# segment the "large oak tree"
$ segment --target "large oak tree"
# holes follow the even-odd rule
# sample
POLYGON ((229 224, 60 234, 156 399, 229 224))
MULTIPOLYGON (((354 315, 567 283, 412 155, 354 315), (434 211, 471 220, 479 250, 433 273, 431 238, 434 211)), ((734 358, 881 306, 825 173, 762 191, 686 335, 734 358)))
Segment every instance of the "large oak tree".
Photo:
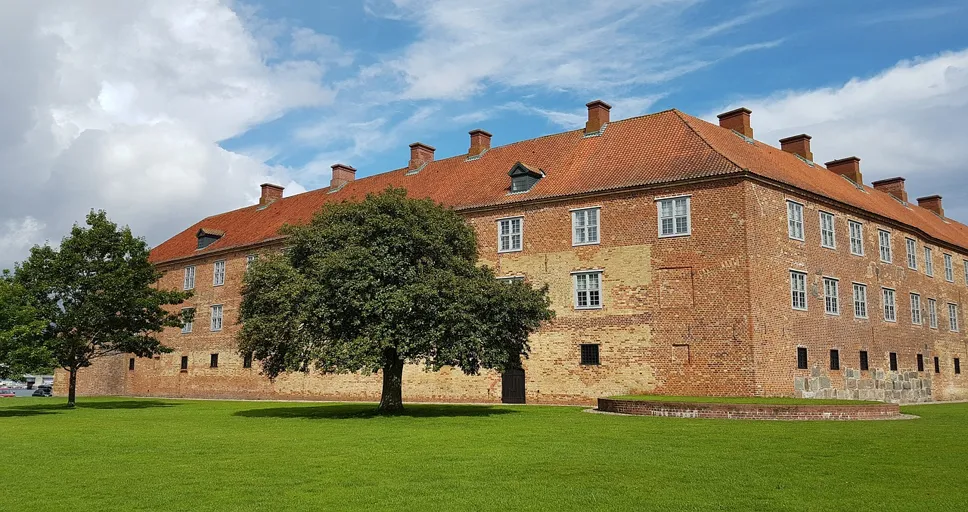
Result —
POLYGON ((92 211, 87 217, 85 226, 75 225, 57 249, 47 245, 33 247, 29 258, 17 267, 14 280, 27 291, 45 324, 43 343, 59 366, 69 373, 68 405, 75 404, 77 375, 80 369, 91 365, 93 359, 127 352, 141 358, 172 351, 154 336, 165 327, 182 325, 182 314, 170 307, 179 304, 191 295, 187 292, 158 289, 155 285, 161 275, 149 260, 149 248, 143 239, 134 236, 128 227, 120 228, 108 219, 104 211, 92 211))
POLYGON ((421 364, 434 372, 447 365, 472 375, 485 368, 502 370, 519 365, 522 356, 528 356, 528 336, 553 317, 546 286, 538 290, 522 282, 505 283, 496 279, 492 269, 477 264, 476 234, 458 214, 429 200, 409 199, 403 189, 389 189, 360 201, 325 205, 308 225, 285 228, 287 250, 281 254, 267 255, 254 263, 245 276, 238 349, 260 361, 264 373, 271 379, 287 371, 358 372, 382 372, 383 386, 380 411, 391 412, 402 410, 402 374, 405 363, 421 364))

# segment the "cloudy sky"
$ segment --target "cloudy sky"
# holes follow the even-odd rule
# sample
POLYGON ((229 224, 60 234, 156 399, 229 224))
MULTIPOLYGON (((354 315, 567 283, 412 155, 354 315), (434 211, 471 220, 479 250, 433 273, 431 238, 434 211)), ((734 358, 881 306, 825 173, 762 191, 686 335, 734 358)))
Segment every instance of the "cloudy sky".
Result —
POLYGON ((469 128, 487 128, 497 145, 583 126, 585 102, 599 97, 613 104, 613 120, 674 107, 707 118, 734 106, 751 107, 756 138, 769 142, 800 132, 811 133, 817 161, 857 155, 866 180, 903 175, 912 196, 942 193, 949 216, 968 222, 968 8, 962 1, 704 0, 389 0, 335 1, 102 0, 44 1, 11 0, 0 3, 0 177, 0 268, 23 258, 32 244, 57 241, 92 208, 101 208, 155 245, 203 217, 256 202, 260 182, 282 183, 288 195, 327 185, 332 162, 353 164, 361 177, 406 165, 409 144, 417 140, 436 146, 439 157, 467 152, 469 128))

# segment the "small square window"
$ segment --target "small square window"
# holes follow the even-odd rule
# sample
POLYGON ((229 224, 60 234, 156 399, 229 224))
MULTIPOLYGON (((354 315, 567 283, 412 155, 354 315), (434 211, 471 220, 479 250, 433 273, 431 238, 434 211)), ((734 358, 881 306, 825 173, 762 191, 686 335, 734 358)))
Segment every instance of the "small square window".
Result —
POLYGON ((934 367, 934 372, 936 373, 940 373, 940 362, 939 357, 935 356, 933 359, 934 367))
POLYGON ((135 358, 130 358, 128 367, 129 371, 133 371, 135 368, 135 358))
POLYGON ((182 356, 181 359, 180 366, 180 370, 183 371, 187 371, 188 367, 188 356, 182 356))
POLYGON ((679 197, 658 200, 656 201, 658 210, 659 226, 659 237, 663 237, 686 236, 691 234, 691 197, 679 197))
POLYGON ((218 368, 218 363, 219 355, 220 354, 214 353, 210 355, 210 367, 213 368, 218 368))
POLYGON ((600 365, 599 350, 600 345, 596 344, 581 344, 580 347, 581 365, 600 365))
POLYGON ((594 272, 583 272, 573 274, 574 284, 574 299, 575 309, 598 309, 602 307, 601 288, 601 272, 598 271, 594 272))
POLYGON ((833 348, 830 352, 830 370, 840 370, 839 354, 839 350, 833 348))
POLYGON ((253 357, 253 353, 251 352, 247 352, 243 357, 243 368, 247 369, 252 367, 253 357))
POLYGON ((586 208, 572 211, 573 242, 573 246, 598 244, 600 239, 600 208, 586 208))
POLYGON ((523 217, 515 217, 517 218, 502 219, 498 221, 498 252, 512 252, 521 251, 523 246, 523 217))
POLYGON ((890 353, 889 354, 889 358, 890 370, 893 371, 897 371, 898 367, 897 354, 893 352, 892 352, 890 353))
POLYGON ((807 349, 804 347, 797 347, 797 369, 808 369, 807 353, 807 349))
POLYGON ((961 372, 960 363, 960 359, 958 358, 954 358, 954 373, 956 374, 960 374, 961 372))
POLYGON ((869 367, 868 352, 866 351, 860 351, 860 371, 868 371, 869 367))
POLYGON ((917 354, 917 371, 922 372, 924 371, 924 362, 923 355, 921 354, 917 354))

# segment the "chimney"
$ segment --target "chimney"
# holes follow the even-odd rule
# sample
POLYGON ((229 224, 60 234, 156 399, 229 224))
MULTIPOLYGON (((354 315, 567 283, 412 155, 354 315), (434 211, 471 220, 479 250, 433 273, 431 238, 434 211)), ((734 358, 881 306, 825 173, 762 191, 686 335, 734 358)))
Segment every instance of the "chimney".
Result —
POLYGON ((825 165, 828 170, 841 175, 849 179, 857 185, 862 185, 862 175, 860 169, 860 159, 855 156, 845 158, 828 162, 825 165))
POLYGON ((919 206, 933 212, 939 216, 944 218, 944 212, 942 206, 942 197, 939 195, 930 195, 932 196, 922 197, 917 199, 919 206))
POLYGON ((724 113, 718 115, 721 127, 735 131, 749 138, 753 138, 753 130, 751 126, 751 110, 743 107, 724 113))
POLYGON ((780 140, 781 148, 783 151, 797 155, 812 162, 813 160, 813 155, 810 144, 811 137, 806 134, 801 134, 785 138, 780 140))
POLYGON ((284 187, 268 183, 263 183, 261 186, 261 196, 259 202, 259 206, 264 206, 282 198, 284 189, 284 187))
POLYGON ((588 111, 588 118, 584 133, 586 134, 599 133, 604 125, 610 122, 610 116, 609 112, 611 108, 610 105, 601 100, 595 100, 586 104, 588 111))
POLYGON ((469 132, 470 136, 470 147, 468 151, 468 156, 476 156, 481 154, 486 150, 490 149, 492 134, 481 129, 476 129, 469 132))
POLYGON ((902 201, 908 202, 908 198, 904 186, 905 178, 900 177, 885 179, 876 181, 871 184, 875 189, 885 192, 902 201))
POLYGON ((411 151, 411 155, 408 167, 411 170, 418 168, 434 160, 434 156, 435 148, 431 146, 418 142, 409 145, 411 151))
POLYGON ((346 185, 346 184, 355 180, 355 175, 356 169, 353 167, 338 163, 331 166, 332 172, 330 188, 330 191, 335 191, 346 185))

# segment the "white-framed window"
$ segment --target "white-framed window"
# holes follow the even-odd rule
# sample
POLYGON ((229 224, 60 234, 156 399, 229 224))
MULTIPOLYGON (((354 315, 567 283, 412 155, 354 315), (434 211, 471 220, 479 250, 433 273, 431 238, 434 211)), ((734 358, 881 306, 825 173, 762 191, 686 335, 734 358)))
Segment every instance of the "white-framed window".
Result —
POLYGON ((225 260, 214 261, 213 270, 213 286, 219 286, 224 285, 225 279, 225 260))
POLYGON ((663 237, 686 236, 691 234, 691 198, 687 196, 681 197, 658 199, 656 200, 659 220, 659 237, 663 237))
POLYGON ((896 309, 895 290, 887 288, 882 288, 884 320, 890 322, 896 322, 896 309))
POLYGON ((258 255, 256 254, 248 254, 246 257, 246 270, 248 270, 252 263, 256 261, 258 259, 258 255))
POLYGON ((825 277, 823 279, 824 288, 825 310, 826 314, 836 315, 840 315, 839 302, 839 283, 838 279, 825 277))
POLYGON ((966 285, 968 285, 968 260, 963 260, 964 273, 965 281, 966 285))
POLYGON ((850 248, 851 254, 859 256, 864 256, 863 231, 863 226, 860 222, 854 221, 849 221, 850 248))
POLYGON ((524 276, 501 276, 495 278, 505 284, 509 284, 517 282, 524 282, 525 279, 524 276))
POLYGON ((938 314, 937 303, 936 299, 929 298, 927 302, 928 302, 928 313, 929 327, 936 329, 938 328, 938 314))
POLYGON ((806 281, 806 273, 790 270, 791 303, 792 308, 798 310, 807 310, 806 281))
POLYGON ((187 266, 184 270, 184 275, 183 286, 184 290, 190 290, 194 288, 195 284, 195 266, 187 266))
POLYGON ((834 215, 830 213, 821 211, 820 213, 819 211, 821 235, 821 243, 822 247, 834 249, 836 248, 836 240, 834 219, 834 215))
POLYGON ((917 325, 922 325, 922 320, 921 297, 918 293, 910 293, 911 311, 911 320, 912 324, 917 325))
POLYGON ((945 276, 945 280, 949 282, 954 282, 954 272, 952 256, 949 254, 943 254, 943 260, 945 276))
POLYGON ((523 228, 523 217, 512 218, 502 219, 498 220, 498 252, 514 252, 522 250, 523 228))
POLYGON ((959 326, 958 309, 957 304, 949 303, 948 306, 949 322, 950 330, 953 332, 959 332, 959 326))
MULTIPOLYGON (((185 334, 193 332, 193 320, 183 320, 182 328, 181 333, 185 334)), ((183 308, 181 309, 183 317, 187 315, 193 308, 183 308)))
POLYGON ((803 208, 802 204, 795 202, 791 200, 787 200, 788 226, 788 230, 789 238, 802 241, 804 240, 803 208))
POLYGON ((906 238, 906 242, 907 256, 908 267, 911 269, 917 270, 918 267, 917 262, 917 247, 916 240, 910 238, 906 238))
POLYGON ((210 327, 211 331, 221 331, 223 322, 223 305, 211 305, 211 322, 210 327))
POLYGON ((600 208, 597 207, 593 208, 580 209, 572 211, 573 242, 573 246, 597 244, 600 242, 600 208))
POLYGON ((865 319, 868 318, 867 295, 867 286, 860 283, 853 283, 853 291, 854 313, 855 318, 865 319))
POLYGON ((574 303, 576 309, 598 309, 602 307, 601 288, 602 271, 592 271, 588 272, 579 272, 573 273, 574 295, 574 303))
POLYGON ((924 247, 925 269, 926 275, 933 277, 933 250, 929 247, 924 247))
POLYGON ((891 233, 884 230, 878 230, 879 249, 880 259, 883 262, 888 263, 892 263, 891 237, 891 233))

